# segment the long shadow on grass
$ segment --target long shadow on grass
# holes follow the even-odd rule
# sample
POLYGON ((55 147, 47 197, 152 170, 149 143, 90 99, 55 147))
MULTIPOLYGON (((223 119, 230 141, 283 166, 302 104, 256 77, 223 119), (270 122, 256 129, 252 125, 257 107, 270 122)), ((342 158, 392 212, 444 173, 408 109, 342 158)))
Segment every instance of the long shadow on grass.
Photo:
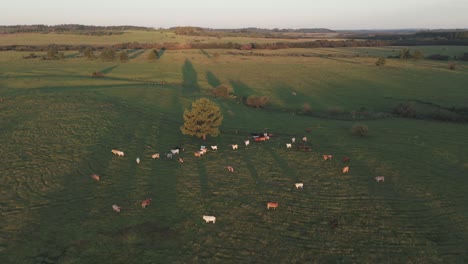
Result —
POLYGON ((276 164, 278 164, 281 168, 283 172, 284 175, 288 175, 288 177, 292 178, 297 181, 298 179, 296 170, 295 170, 288 165, 286 161, 278 156, 272 148, 269 148, 270 153, 273 158, 274 159, 276 164))
POLYGON ((245 98, 249 97, 251 95, 255 94, 254 89, 248 86, 244 83, 240 81, 229 80, 230 83, 233 88, 234 91, 237 95, 242 97, 245 98))
POLYGON ((295 111, 302 110, 303 103, 308 103, 312 105, 317 105, 310 97, 304 94, 293 87, 286 84, 278 84, 273 87, 272 90, 276 95, 277 99, 281 100, 281 109, 290 109, 295 111))
POLYGON ((206 169, 204 164, 200 163, 198 163, 198 171, 200 184, 202 197, 203 196, 206 196, 208 193, 208 181, 206 169))
POLYGON ((158 52, 158 56, 157 56, 159 60, 165 53, 166 52, 166 48, 162 47, 164 48, 161 48, 158 52))
POLYGON ((242 157, 245 164, 250 173, 249 173, 252 178, 257 186, 258 185, 262 182, 261 181, 258 176, 258 174, 255 168, 255 164, 246 156, 244 154, 242 157))
POLYGON ((127 57, 130 59, 134 59, 136 58, 145 52, 145 50, 141 50, 137 52, 133 52, 131 56, 127 57))
POLYGON ((74 58, 81 53, 72 53, 74 54, 69 54, 64 57, 66 58, 74 58))
POLYGON ((218 87, 221 83, 221 81, 210 71, 209 70, 206 74, 206 78, 208 82, 213 88, 218 87))
MULTIPOLYGON (((1 263, 29 262, 48 263, 61 263, 64 257, 76 260, 79 256, 74 253, 78 251, 84 253, 82 262, 106 262, 104 256, 114 255, 118 258, 141 258, 144 248, 121 252, 119 248, 125 247, 127 237, 135 237, 137 243, 148 244, 158 243, 157 252, 177 251, 177 233, 169 226, 150 219, 154 214, 160 214, 157 218, 168 217, 172 220, 178 217, 174 209, 176 181, 174 177, 150 177, 151 171, 138 169, 133 158, 144 149, 145 141, 151 134, 150 130, 145 129, 148 118, 156 118, 151 115, 140 118, 143 113, 111 99, 103 99, 114 106, 113 109, 120 112, 119 118, 106 120, 110 130, 84 151, 91 155, 76 165, 76 169, 63 176, 65 186, 47 196, 51 204, 42 208, 37 218, 30 222, 35 223, 22 230, 17 239, 11 241, 12 245, 5 253, 11 253, 0 258, 6 260, 1 263), (134 202, 145 198, 155 191, 159 213, 150 210, 144 215, 139 215, 142 209, 134 202), (115 157, 109 152, 112 147, 125 147, 125 157, 115 157), (113 214, 110 207, 114 203, 124 206, 120 215, 113 214), (88 176, 92 173, 101 174, 101 182, 94 182, 88 176), (148 186, 147 181, 155 183, 162 187, 148 186), (22 259, 14 259, 20 251, 22 259), (133 157, 127 158, 128 153, 133 157), (24 251, 25 246, 28 250, 24 251)), ((173 166, 168 166, 167 170, 172 170, 173 166)))
POLYGON ((106 74, 110 73, 111 72, 120 65, 117 65, 119 64, 112 66, 104 69, 100 71, 101 73, 106 74))
POLYGON ((198 84, 198 78, 197 73, 190 60, 186 59, 184 64, 182 68, 183 78, 183 85, 182 83, 184 93, 191 93, 200 92, 200 88, 198 84))

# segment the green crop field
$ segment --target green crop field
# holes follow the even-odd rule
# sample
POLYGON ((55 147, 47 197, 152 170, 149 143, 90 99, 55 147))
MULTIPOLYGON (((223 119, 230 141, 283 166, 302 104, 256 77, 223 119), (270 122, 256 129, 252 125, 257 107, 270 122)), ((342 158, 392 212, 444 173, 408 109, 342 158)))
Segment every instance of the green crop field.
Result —
MULTIPOLYGON (((468 263, 468 152, 466 148, 468 129, 466 123, 396 117, 391 111, 397 104, 410 101, 419 113, 430 113, 439 108, 468 108, 468 64, 458 62, 456 70, 450 70, 447 62, 389 59, 384 67, 375 66, 376 57, 397 54, 399 47, 376 48, 300 49, 248 51, 218 50, 167 50, 154 63, 146 60, 149 51, 129 51, 129 62, 90 60, 77 56, 78 51, 68 51, 64 60, 23 59, 29 52, 0 52, 0 59, 0 246, 0 263, 468 263), (220 135, 205 141, 181 134, 182 112, 201 96, 220 104, 224 117, 220 135), (240 100, 251 95, 268 96, 270 100, 264 109, 249 108, 240 100), (212 97, 211 90, 220 84, 229 85, 237 98, 223 99, 212 97), (362 138, 351 135, 350 128, 357 123, 368 125, 370 135, 362 138), (164 155, 177 146, 184 147, 182 164, 164 155), (250 133, 272 132, 270 141, 254 142, 250 133), (200 158, 193 155, 203 144, 209 148, 208 153, 200 158), (216 215, 216 224, 204 223, 203 215, 216 215), (279 202, 278 208, 267 210, 266 202, 279 202), (125 157, 113 156, 112 149, 124 150, 125 157), (152 197, 151 206, 142 209, 141 202, 152 197), (310 153, 296 148, 301 143, 311 147, 310 153), (112 212, 113 203, 122 207, 120 213, 112 212), (292 149, 286 148, 292 137, 297 138, 292 149), (374 182, 375 176, 385 176, 385 182, 374 182), (102 72, 104 77, 92 78, 92 72, 102 72), (293 187, 297 182, 305 183, 303 190, 293 187), (331 160, 324 161, 322 154, 334 155, 331 160), (151 159, 153 153, 161 153, 161 159, 151 159), (99 183, 91 178, 92 173, 100 176, 99 183), (343 166, 349 166, 349 173, 342 174, 343 166), (239 144, 239 150, 233 150, 230 144, 239 144), (344 156, 350 157, 348 164, 341 161, 344 156), (235 172, 225 170, 230 164, 235 172), (300 142, 305 135, 308 143, 300 142), (304 104, 311 106, 306 113, 304 104)), ((458 55, 468 51, 467 47, 410 47, 426 51, 458 55)))

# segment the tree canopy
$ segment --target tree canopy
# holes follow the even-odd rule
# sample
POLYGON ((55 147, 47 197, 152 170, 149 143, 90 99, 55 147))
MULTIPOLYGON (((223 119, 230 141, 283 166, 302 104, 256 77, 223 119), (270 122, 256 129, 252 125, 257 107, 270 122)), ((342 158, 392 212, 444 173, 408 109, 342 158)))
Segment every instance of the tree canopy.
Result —
POLYGON ((183 114, 184 124, 180 128, 183 134, 190 135, 205 139, 207 135, 213 136, 217 136, 219 133, 219 126, 221 125, 223 118, 221 111, 218 105, 206 98, 200 98, 192 103, 192 109, 190 110, 186 109, 183 114))

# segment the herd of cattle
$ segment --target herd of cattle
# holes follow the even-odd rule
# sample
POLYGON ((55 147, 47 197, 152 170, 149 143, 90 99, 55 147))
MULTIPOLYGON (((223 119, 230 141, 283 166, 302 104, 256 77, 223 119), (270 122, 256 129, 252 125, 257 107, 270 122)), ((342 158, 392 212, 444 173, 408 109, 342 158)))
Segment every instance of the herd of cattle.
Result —
MULTIPOLYGON (((252 133, 251 135, 255 142, 260 142, 269 140, 272 134, 264 133, 252 133)), ((166 158, 173 158, 174 155, 181 154, 179 153, 185 149, 178 147, 174 147, 176 148, 169 150, 171 151, 165 154, 166 158)), ((206 146, 201 146, 200 150, 194 152, 194 157, 200 157, 207 153, 207 149, 206 146)), ((216 216, 211 216, 203 215, 203 219, 207 223, 213 222, 213 225, 216 221, 216 216)), ((124 152, 120 150, 112 149, 111 152, 115 155, 120 157, 124 157, 124 152)), ((276 209, 278 206, 278 202, 268 202, 267 207, 268 211, 271 208, 276 209)), ((143 200, 141 204, 142 208, 149 206, 151 202, 151 198, 146 198, 148 199, 143 200)), ((303 144, 299 146, 298 145, 298 149, 306 151, 310 151, 312 149, 303 144)), ((290 143, 286 143, 286 148, 292 148, 292 144, 296 142, 296 138, 292 137, 290 143)), ((322 156, 325 161, 330 160, 334 157, 329 154, 323 154, 322 156)), ((115 212, 119 213, 121 209, 120 206, 113 204, 112 208, 115 212)), ((377 182, 384 182, 384 176, 378 176, 373 178, 377 182)), ((294 185, 297 189, 303 189, 304 184, 301 182, 299 182, 294 185)), ((156 153, 150 156, 153 159, 158 159, 161 157, 160 153, 156 153)), ((91 178, 96 181, 100 181, 100 177, 96 174, 92 174, 91 178)), ((349 173, 349 166, 345 166, 342 170, 343 173, 349 173)), ((231 166, 226 166, 226 169, 230 172, 234 172, 234 168, 231 166)), ((344 157, 342 161, 346 163, 350 161, 350 157, 344 157)), ((231 144, 232 149, 237 150, 239 146, 236 144, 231 144)), ((244 143, 246 147, 250 144, 250 140, 245 140, 244 143)), ((212 144, 211 149, 214 151, 218 149, 218 146, 213 146, 212 144)), ((140 164, 140 158, 138 156, 135 163, 140 164)), ((307 142, 307 137, 303 137, 302 140, 303 142, 307 142)), ((178 162, 182 163, 185 161, 179 157, 178 162)))

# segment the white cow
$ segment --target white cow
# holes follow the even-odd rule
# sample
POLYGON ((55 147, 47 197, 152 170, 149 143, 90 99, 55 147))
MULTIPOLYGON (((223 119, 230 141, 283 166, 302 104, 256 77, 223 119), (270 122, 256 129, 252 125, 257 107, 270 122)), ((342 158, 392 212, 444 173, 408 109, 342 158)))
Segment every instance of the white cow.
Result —
POLYGON ((292 143, 295 143, 295 139, 296 140, 294 136, 293 138, 291 138, 292 143))
POLYGON ((160 154, 159 153, 155 153, 157 154, 153 154, 151 157, 154 159, 158 159, 157 158, 159 159, 160 158, 160 154))
POLYGON ((119 151, 119 150, 112 149, 111 152, 116 155, 120 156, 124 156, 124 152, 123 151, 119 151))
POLYGON ((120 213, 121 208, 118 206, 114 204, 115 205, 112 205, 113 212, 114 211, 118 213, 120 213))
POLYGON ((211 146, 212 151, 213 150, 217 150, 217 146, 211 146))
POLYGON ((299 188, 303 189, 303 183, 295 183, 295 184, 296 189, 300 189, 299 188))
POLYGON ((288 148, 292 148, 292 144, 290 143, 286 143, 286 147, 288 148))
POLYGON ((207 150, 208 149, 204 148, 200 150, 200 153, 205 154, 207 153, 207 150))
POLYGON ((378 176, 374 178, 376 182, 380 182, 380 181, 384 182, 384 176, 378 176))
POLYGON ((179 149, 172 149, 170 150, 172 154, 177 155, 175 154, 179 154, 179 149))
POLYGON ((238 144, 233 144, 232 147, 233 151, 234 150, 238 149, 238 144))
POLYGON ((167 153, 166 157, 168 158, 172 158, 173 156, 173 154, 171 153, 167 153))
POLYGON ((308 140, 306 136, 304 136, 302 140, 306 142, 308 141, 306 140, 308 140))
POLYGON ((136 163, 139 164, 140 162, 140 158, 137 157, 136 159, 136 163))
POLYGON ((246 147, 247 146, 251 143, 250 142, 249 140, 245 140, 244 142, 246 147))
POLYGON ((203 219, 204 219, 206 223, 212 222, 214 224, 216 222, 216 218, 215 216, 211 216, 203 215, 203 219))
POLYGON ((226 167, 229 172, 234 172, 234 168, 232 166, 228 166, 226 167))

